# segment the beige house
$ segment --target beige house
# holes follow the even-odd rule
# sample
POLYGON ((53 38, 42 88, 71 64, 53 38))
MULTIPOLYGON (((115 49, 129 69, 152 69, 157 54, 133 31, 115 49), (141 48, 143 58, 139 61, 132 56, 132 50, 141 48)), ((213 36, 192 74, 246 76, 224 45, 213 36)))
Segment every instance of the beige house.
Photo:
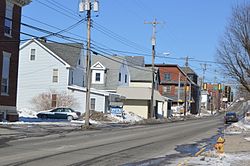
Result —
MULTIPOLYGON (((127 98, 123 100, 123 110, 126 112, 132 112, 146 119, 149 118, 150 118, 150 110, 151 92, 151 88, 145 87, 118 87, 117 92, 118 93, 127 98)), ((159 115, 159 114, 163 116, 166 115, 166 111, 165 114, 163 108, 165 108, 164 103, 166 99, 156 90, 154 90, 154 101, 156 108, 156 114, 159 115)))
MULTIPOLYGON (((132 112, 146 119, 151 117, 150 107, 152 88, 151 90, 152 84, 152 71, 151 67, 145 67, 144 61, 144 57, 133 57, 129 56, 131 57, 126 57, 127 62, 129 65, 128 70, 129 68, 130 79, 129 86, 127 87, 118 87, 117 92, 118 93, 126 97, 127 98, 123 100, 123 110, 125 110, 125 112, 132 112)), ((167 117, 170 107, 169 102, 169 98, 165 97, 164 97, 160 94, 158 90, 159 82, 159 75, 158 68, 155 68, 155 73, 154 80, 155 84, 154 89, 154 117, 159 118, 163 117, 167 117)))

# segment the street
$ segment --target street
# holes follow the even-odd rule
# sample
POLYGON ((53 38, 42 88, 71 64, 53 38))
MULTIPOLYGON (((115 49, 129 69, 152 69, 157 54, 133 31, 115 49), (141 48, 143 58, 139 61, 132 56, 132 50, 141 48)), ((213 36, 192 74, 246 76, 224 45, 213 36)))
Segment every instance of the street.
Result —
POLYGON ((224 124, 223 125, 222 115, 215 117, 209 117, 205 119, 191 120, 163 124, 113 128, 102 128, 95 130, 81 131, 81 130, 63 133, 49 134, 51 135, 40 137, 32 137, 6 142, 4 146, 0 149, 1 157, 0 156, 1 165, 35 165, 37 166, 46 164, 47 165, 122 165, 124 164, 129 165, 135 163, 147 163, 152 159, 159 159, 166 164, 170 161, 168 157, 170 155, 172 159, 176 159, 181 156, 186 156, 196 152, 190 148, 182 149, 180 145, 189 144, 197 147, 201 146, 196 143, 204 139, 208 139, 218 134, 219 128, 223 128, 224 124), (162 161, 165 156, 166 160, 162 161), (178 153, 183 149, 182 153, 178 153))

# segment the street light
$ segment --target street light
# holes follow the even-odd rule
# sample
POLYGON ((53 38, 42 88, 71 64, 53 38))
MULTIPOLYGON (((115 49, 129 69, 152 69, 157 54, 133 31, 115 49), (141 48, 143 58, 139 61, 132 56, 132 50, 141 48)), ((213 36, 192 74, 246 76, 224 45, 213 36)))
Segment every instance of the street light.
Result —
POLYGON ((168 56, 170 55, 170 52, 164 52, 161 54, 168 56))

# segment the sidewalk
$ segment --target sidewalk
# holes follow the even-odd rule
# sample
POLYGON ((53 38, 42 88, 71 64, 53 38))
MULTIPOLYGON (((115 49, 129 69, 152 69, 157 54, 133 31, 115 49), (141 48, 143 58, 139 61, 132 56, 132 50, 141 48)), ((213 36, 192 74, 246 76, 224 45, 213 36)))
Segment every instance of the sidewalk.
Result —
POLYGON ((225 135, 225 153, 242 153, 246 152, 250 153, 250 136, 250 132, 246 133, 245 133, 230 135, 225 135), (248 138, 249 140, 248 140, 244 138, 248 138))

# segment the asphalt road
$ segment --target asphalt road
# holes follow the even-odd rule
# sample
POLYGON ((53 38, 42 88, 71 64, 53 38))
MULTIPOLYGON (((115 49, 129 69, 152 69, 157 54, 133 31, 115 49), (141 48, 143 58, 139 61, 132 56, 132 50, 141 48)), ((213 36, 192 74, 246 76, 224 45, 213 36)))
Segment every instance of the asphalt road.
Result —
MULTIPOLYGON (((27 166, 32 165, 38 166, 79 165, 113 165, 139 165, 138 162, 152 161, 152 159, 160 158, 168 156, 178 157, 177 150, 179 145, 192 144, 201 140, 210 138, 218 133, 218 129, 224 127, 222 115, 215 117, 211 117, 204 119, 182 121, 180 122, 151 125, 135 126, 123 128, 103 128, 98 130, 80 131, 75 131, 68 133, 62 133, 39 137, 32 137, 6 142, 6 146, 0 148, 0 165, 23 165, 27 166)), ((184 153, 183 155, 188 155, 184 153)))

